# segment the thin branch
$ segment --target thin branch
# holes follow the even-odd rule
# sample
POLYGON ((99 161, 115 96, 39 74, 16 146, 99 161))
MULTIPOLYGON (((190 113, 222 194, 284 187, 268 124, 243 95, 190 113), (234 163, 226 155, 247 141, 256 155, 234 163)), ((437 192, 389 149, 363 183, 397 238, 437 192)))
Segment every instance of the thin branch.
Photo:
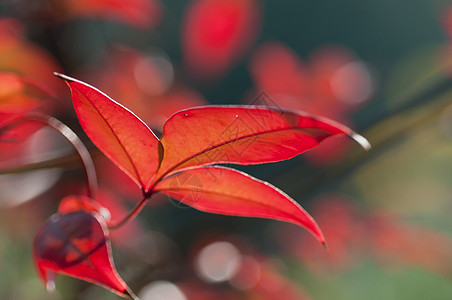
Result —
POLYGON ((116 224, 109 225, 109 230, 112 230, 117 229, 121 227, 127 223, 135 218, 141 211, 148 202, 151 196, 151 193, 146 193, 141 200, 135 207, 132 211, 131 211, 121 220, 115 223, 116 224))
MULTIPOLYGON (((0 175, 7 174, 17 174, 24 173, 36 170, 55 168, 62 168, 62 167, 66 168, 78 166, 80 158, 79 158, 78 154, 72 153, 70 154, 54 158, 44 160, 32 163, 24 164, 13 167, 0 169, 0 175)), ((5 165, 14 165, 14 160, 5 161, 5 165)))
MULTIPOLYGON (((77 135, 67 126, 56 118, 44 114, 36 113, 31 113, 26 115, 22 118, 14 121, 6 126, 8 129, 19 125, 28 121, 35 121, 46 125, 54 129, 66 138, 71 144, 75 150, 83 166, 87 184, 87 197, 94 198, 97 191, 97 179, 94 164, 89 153, 89 152, 77 135)), ((2 170, 0 174, 11 173, 16 173, 39 169, 43 167, 47 168, 52 167, 61 167, 61 165, 55 164, 55 162, 59 163, 63 160, 59 159, 49 160, 29 165, 7 170, 2 170)), ((71 159, 66 161, 72 161, 71 159)))

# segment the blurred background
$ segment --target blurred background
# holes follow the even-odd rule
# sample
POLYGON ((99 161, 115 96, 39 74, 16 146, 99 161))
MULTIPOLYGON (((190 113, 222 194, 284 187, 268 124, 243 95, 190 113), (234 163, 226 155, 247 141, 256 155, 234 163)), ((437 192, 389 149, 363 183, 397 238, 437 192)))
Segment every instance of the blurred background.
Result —
MULTIPOLYGON (((181 109, 204 104, 258 104, 305 111, 326 116, 350 126, 369 139, 374 149, 367 153, 345 138, 333 138, 314 150, 282 163, 238 168, 277 186, 298 201, 317 221, 325 234, 329 247, 328 251, 303 229, 276 221, 215 215, 200 212, 158 194, 134 222, 112 233, 113 253, 118 271, 131 288, 143 299, 197 300, 208 299, 296 300, 411 299, 452 299, 452 2, 444 0, 317 1, 221 0, 0 0, 0 127, 30 111, 45 112, 60 119, 78 133, 93 155, 100 183, 99 201, 110 209, 113 219, 121 219, 140 199, 140 192, 131 181, 97 151, 80 128, 71 105, 69 89, 51 73, 61 72, 92 84, 132 110, 159 134, 163 123, 173 113, 181 109)), ((121 299, 102 288, 63 276, 58 277, 56 291, 48 296, 37 275, 32 262, 31 245, 36 231, 55 210, 64 196, 85 191, 84 174, 70 146, 58 134, 34 124, 24 124, 1 133, 0 140, 0 298, 30 300, 121 299)))

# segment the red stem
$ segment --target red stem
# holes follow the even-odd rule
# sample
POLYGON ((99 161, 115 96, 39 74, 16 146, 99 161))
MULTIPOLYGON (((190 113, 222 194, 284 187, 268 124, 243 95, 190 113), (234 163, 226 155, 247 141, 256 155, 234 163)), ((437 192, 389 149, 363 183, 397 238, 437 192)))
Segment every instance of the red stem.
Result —
POLYGON ((136 205, 134 209, 127 214, 123 219, 115 223, 116 224, 109 225, 109 230, 112 230, 117 229, 135 218, 141 211, 148 202, 150 198, 152 193, 145 193, 143 197, 140 202, 136 205))

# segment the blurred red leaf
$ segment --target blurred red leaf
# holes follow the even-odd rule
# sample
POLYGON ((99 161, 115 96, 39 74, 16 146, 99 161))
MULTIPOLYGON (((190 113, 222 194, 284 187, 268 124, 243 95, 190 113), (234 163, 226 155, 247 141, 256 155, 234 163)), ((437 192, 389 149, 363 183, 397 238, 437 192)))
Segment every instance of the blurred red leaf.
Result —
POLYGON ((118 274, 114 267, 111 256, 111 249, 108 230, 104 220, 99 214, 82 211, 75 211, 64 214, 58 214, 51 217, 38 232, 34 240, 33 247, 34 260, 40 275, 48 290, 54 290, 54 282, 55 276, 59 273, 77 278, 100 285, 123 297, 127 297, 136 298, 118 274))
POLYGON ((99 17, 113 19, 140 28, 148 28, 156 26, 160 20, 161 8, 160 3, 156 0, 83 0, 65 0, 63 1, 56 1, 56 6, 62 8, 70 17, 99 17))
POLYGON ((392 267, 396 264, 408 266, 419 266, 443 274, 450 274, 452 269, 452 236, 440 230, 416 224, 402 219, 389 213, 385 212, 383 213, 375 213, 369 217, 368 222, 369 242, 371 249, 382 264, 392 267))
POLYGON ((43 125, 35 122, 23 122, 24 114, 27 112, 19 113, 4 113, 0 111, 0 168, 6 168, 17 167, 17 163, 24 161, 24 157, 29 156, 30 148, 26 146, 27 140, 39 129, 43 127, 43 125))
POLYGON ((249 295, 252 299, 278 300, 282 299, 287 300, 311 300, 312 298, 304 291, 300 285, 291 281, 282 274, 277 271, 279 271, 275 265, 270 261, 259 262, 259 279, 255 286, 247 291, 249 295))
POLYGON ((159 162, 159 140, 149 128, 136 115, 95 88, 82 82, 66 76, 58 74, 58 76, 65 80, 71 89, 74 108, 81 124, 87 134, 97 147, 136 182, 140 187, 144 187, 150 180, 157 170, 159 162))
POLYGON ((189 70, 196 76, 208 80, 219 77, 225 73, 243 55, 246 50, 255 41, 260 25, 260 8, 258 2, 254 0, 197 0, 191 2, 187 9, 183 24, 182 38, 184 61, 189 70))
POLYGON ((0 70, 4 72, 10 72, 26 78, 38 83, 40 87, 45 87, 46 91, 51 90, 58 94, 63 86, 61 83, 52 76, 52 72, 62 69, 51 54, 45 49, 27 40, 23 36, 23 24, 14 19, 8 18, 0 18, 0 70))
POLYGON ((64 197, 59 204, 58 208, 58 212, 60 215, 65 214, 72 212, 82 211, 90 213, 97 213, 102 216, 106 223, 108 223, 110 219, 110 215, 109 211, 98 202, 88 197, 79 195, 75 196, 75 195, 64 197))
MULTIPOLYGON (((275 42, 261 44, 253 55, 249 65, 250 73, 256 86, 254 95, 265 91, 264 98, 260 93, 258 97, 248 97, 247 102, 260 105, 266 105, 305 111, 309 113, 322 115, 347 125, 351 124, 350 114, 370 98, 373 92, 374 84, 367 66, 346 48, 335 46, 330 46, 319 48, 312 52, 307 61, 303 61, 295 51, 286 45, 275 42)), ((350 143, 343 138, 334 138, 327 141, 312 151, 307 153, 306 157, 310 163, 321 166, 330 165, 339 161, 349 151, 350 143)))
MULTIPOLYGON (((9 160, 16 165, 19 161, 20 157, 24 155, 24 146, 23 142, 33 134, 38 129, 42 127, 42 124, 34 124, 30 122, 25 122, 25 115, 30 112, 48 108, 48 104, 53 103, 53 101, 46 101, 50 99, 56 99, 57 96, 43 84, 25 76, 13 73, 0 71, 0 142, 1 146, 0 151, 0 160, 9 160)), ((1 30, 1 21, 0 23, 0 32, 1 30)), ((4 165, 2 161, 0 165, 4 165)))
MULTIPOLYGON (((24 113, 14 113, 4 112, 0 110, 0 142, 17 142, 14 137, 16 134, 16 132, 21 132, 21 127, 24 127, 24 124, 28 126, 22 120, 24 116, 24 113)), ((20 136, 24 136, 22 133, 20 136)), ((35 125, 31 127, 36 127, 35 125)))
POLYGON ((343 270, 359 263, 363 259, 362 249, 367 246, 370 233, 365 222, 365 218, 349 200, 336 195, 328 195, 314 200, 312 208, 312 212, 323 231, 328 242, 329 247, 329 251, 319 251, 321 250, 318 244, 314 243, 310 237, 303 232, 298 231, 291 227, 280 224, 275 232, 275 236, 278 242, 288 254, 301 260, 309 268, 313 271, 318 272, 330 273, 334 271, 343 270), (287 235, 294 238, 286 239, 287 235))
MULTIPOLYGON (((306 111, 310 113, 323 115, 338 120, 342 120, 351 112, 359 107, 364 101, 369 99, 373 91, 373 83, 368 69, 364 63, 360 60, 348 49, 336 46, 323 47, 315 50, 306 62, 302 60, 296 52, 284 44, 272 42, 260 45, 256 52, 254 53, 249 66, 251 76, 256 85, 258 91, 265 91, 269 96, 274 104, 285 108, 306 111)), ((268 104, 259 102, 255 104, 268 104)))
POLYGON ((450 37, 448 38, 452 38, 452 6, 449 6, 445 11, 442 17, 442 21, 443 29, 447 34, 450 37))
POLYGON ((328 137, 340 134, 346 134, 358 142, 365 148, 369 148, 368 142, 362 137, 348 128, 330 120, 302 113, 265 107, 235 106, 206 106, 181 111, 173 115, 165 124, 161 141, 164 150, 163 157, 157 178, 180 169, 198 165, 221 163, 252 164, 275 162, 291 158, 318 145, 321 141, 328 137))
POLYGON ((310 231, 320 242, 325 243, 323 235, 314 220, 302 207, 291 198, 275 187, 266 182, 254 178, 249 175, 230 168, 215 166, 208 166, 189 169, 165 178, 155 186, 155 190, 162 192, 188 205, 205 212, 229 215, 266 218, 274 219, 293 223, 303 227, 310 231))
MULTIPOLYGON (((250 75, 254 82, 258 91, 265 91, 278 106, 297 110, 302 109, 314 113, 308 109, 313 105, 311 91, 311 76, 309 72, 309 68, 305 62, 301 60, 297 53, 289 47, 283 44, 274 42, 269 42, 261 44, 253 54, 250 61, 249 66, 250 75)), ((257 103, 263 105, 272 103, 257 103)), ((260 99, 252 99, 260 101, 260 99)))
POLYGON ((414 266, 425 268, 437 273, 448 274, 452 269, 452 259, 450 255, 452 248, 452 236, 437 229, 426 227, 387 212, 369 212, 348 199, 335 195, 330 195, 316 200, 311 210, 328 241, 330 251, 322 251, 318 244, 314 243, 305 232, 295 230, 291 227, 280 224, 274 232, 277 241, 283 248, 286 253, 301 260, 303 264, 312 270, 324 274, 331 274, 331 272, 348 270, 361 263, 370 256, 380 262, 382 266, 388 268, 414 266), (289 235, 292 239, 286 239, 289 235))
POLYGON ((37 108, 48 111, 52 109, 49 106, 50 101, 41 101, 44 99, 55 98, 54 93, 57 93, 63 85, 51 75, 53 71, 61 69, 54 58, 46 50, 39 46, 24 39, 24 25, 17 20, 10 18, 0 18, 0 140, 1 145, 0 156, 4 154, 15 156, 23 151, 21 142, 42 126, 31 125, 27 123, 7 128, 9 124, 21 119, 24 113, 37 108))
POLYGON ((49 90, 47 88, 32 80, 9 72, 0 72, 0 112, 9 113, 22 113, 37 108, 43 99, 56 98, 56 96, 49 90))

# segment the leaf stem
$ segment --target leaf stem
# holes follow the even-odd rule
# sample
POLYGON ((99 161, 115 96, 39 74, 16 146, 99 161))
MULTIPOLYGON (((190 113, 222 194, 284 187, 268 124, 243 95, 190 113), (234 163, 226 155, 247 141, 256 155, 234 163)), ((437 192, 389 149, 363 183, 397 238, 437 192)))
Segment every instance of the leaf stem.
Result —
POLYGON ((1 129, 11 128, 19 125, 27 121, 33 121, 41 123, 52 128, 58 132, 66 138, 70 142, 77 154, 83 166, 84 171, 87 184, 87 196, 94 199, 97 191, 97 179, 94 164, 88 150, 76 134, 66 125, 57 119, 53 117, 44 114, 38 113, 29 113, 22 118, 13 121, 6 126, 1 129))
POLYGON ((143 197, 139 203, 121 220, 113 224, 109 225, 109 230, 114 230, 119 228, 135 218, 141 211, 148 202, 152 194, 152 192, 146 192, 148 193, 143 193, 143 197))
POLYGON ((79 158, 77 154, 70 154, 64 155, 59 157, 48 159, 32 163, 25 164, 18 166, 7 168, 2 168, 0 171, 0 175, 7 174, 17 174, 24 173, 36 170, 55 168, 65 168, 74 167, 78 165, 79 158))

